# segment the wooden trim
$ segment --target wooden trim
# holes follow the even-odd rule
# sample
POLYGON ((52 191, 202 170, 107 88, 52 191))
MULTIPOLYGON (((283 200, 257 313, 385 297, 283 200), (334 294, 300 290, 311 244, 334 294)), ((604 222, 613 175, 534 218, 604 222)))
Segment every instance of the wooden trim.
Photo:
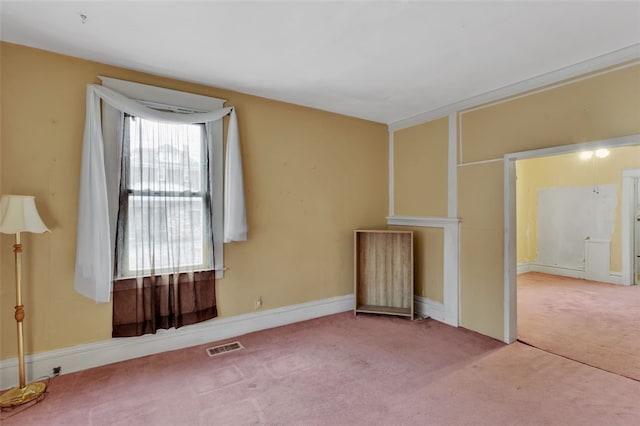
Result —
POLYGON ((456 218, 395 216, 387 218, 387 225, 422 227, 432 227, 444 229, 444 245, 443 249, 444 267, 444 285, 443 322, 456 327, 459 325, 459 298, 460 264, 460 219, 456 218))
POLYGON ((447 209, 447 217, 457 217, 457 150, 458 136, 457 132, 458 128, 457 119, 457 113, 455 112, 449 114, 448 123, 448 164, 447 187, 447 198, 448 202, 447 209))
MULTIPOLYGON (((621 282, 626 285, 634 285, 636 281, 635 261, 634 254, 634 239, 635 217, 636 212, 633 203, 635 197, 634 192, 634 179, 640 179, 640 168, 623 170, 622 175, 622 201, 621 205, 622 237, 621 282)), ((635 252, 639 251, 637 247, 635 252)))
POLYGON ((459 218, 443 217, 429 217, 407 216, 392 216, 387 218, 387 224, 390 225, 407 226, 430 227, 435 227, 444 228, 447 226, 456 225, 461 222, 459 218))
POLYGON ((388 212, 389 216, 393 216, 395 209, 395 175, 394 177, 395 170, 394 163, 395 159, 394 152, 395 147, 394 140, 394 132, 389 130, 388 148, 389 152, 388 153, 389 158, 388 171, 388 198, 389 196, 388 205, 389 203, 388 212))
POLYGON ((442 303, 434 301, 430 299, 419 296, 414 296, 414 300, 415 310, 416 316, 424 318, 425 317, 431 318, 440 322, 444 322, 444 307, 442 303))

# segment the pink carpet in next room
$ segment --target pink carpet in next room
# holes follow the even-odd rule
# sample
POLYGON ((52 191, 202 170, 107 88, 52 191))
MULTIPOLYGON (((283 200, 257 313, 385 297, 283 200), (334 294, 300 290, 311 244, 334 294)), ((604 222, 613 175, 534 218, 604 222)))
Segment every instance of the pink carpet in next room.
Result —
POLYGON ((624 286, 538 273, 527 273, 518 276, 518 336, 519 340, 536 347, 592 366, 640 381, 640 286, 624 286))
POLYGON ((431 320, 415 321, 400 318, 343 313, 238 337, 246 349, 210 358, 204 352, 210 344, 146 357, 58 377, 51 382, 47 399, 26 409, 2 413, 2 425, 402 425, 633 425, 640 417, 639 382, 562 358, 519 343, 507 346, 493 339, 431 320))

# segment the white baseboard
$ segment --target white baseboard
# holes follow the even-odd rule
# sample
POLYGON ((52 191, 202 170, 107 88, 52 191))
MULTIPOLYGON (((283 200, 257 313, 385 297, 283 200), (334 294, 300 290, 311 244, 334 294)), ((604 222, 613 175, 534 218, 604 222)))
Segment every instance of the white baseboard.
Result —
POLYGON ((531 272, 531 263, 529 262, 525 262, 521 263, 518 263, 517 266, 517 275, 529 272, 531 272))
MULTIPOLYGON (((527 263, 529 264, 518 264, 518 274, 526 272, 538 272, 581 279, 585 279, 585 269, 573 268, 551 265, 545 265, 533 263, 527 263), (523 272, 520 272, 521 268, 521 265, 525 265, 529 269, 524 272, 525 266, 522 266, 523 272)), ((625 285, 623 282, 621 273, 611 271, 607 279, 602 282, 621 285, 625 285)))
POLYGON ((622 274, 623 273, 610 271, 609 276, 606 282, 613 284, 624 285, 631 285, 629 284, 625 284, 623 281, 622 274))
MULTIPOLYGON (((126 338, 114 338, 109 340, 81 345, 25 356, 25 368, 28 382, 51 374, 53 368, 60 366, 62 374, 70 373, 130 359, 207 343, 234 337, 253 332, 329 315, 352 310, 354 306, 354 294, 331 298, 226 318, 215 319, 177 329, 159 330, 157 334, 126 338)), ((17 357, 0 361, 0 390, 18 385, 18 368, 17 357)))
POLYGON ((419 296, 414 296, 414 305, 417 316, 424 317, 429 317, 441 322, 444 322, 444 307, 442 303, 437 302, 430 299, 419 296))
POLYGON ((565 267, 553 265, 547 265, 534 263, 530 263, 529 268, 531 272, 539 272, 549 274, 569 277, 581 279, 584 279, 585 277, 584 269, 565 267))

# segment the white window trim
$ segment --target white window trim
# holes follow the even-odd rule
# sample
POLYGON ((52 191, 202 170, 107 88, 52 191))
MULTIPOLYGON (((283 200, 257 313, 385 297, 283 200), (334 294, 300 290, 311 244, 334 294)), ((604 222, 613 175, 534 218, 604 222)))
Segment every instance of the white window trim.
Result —
MULTIPOLYGON (((192 111, 210 111, 223 108, 226 100, 154 86, 106 77, 98 76, 104 86, 114 90, 133 99, 139 100, 149 104, 162 105, 192 111)), ((223 213, 224 209, 224 200, 223 191, 224 187, 223 126, 222 120, 212 123, 213 139, 213 169, 214 177, 211 197, 213 218, 212 223, 214 238, 214 262, 215 276, 218 280, 224 277, 223 213)))

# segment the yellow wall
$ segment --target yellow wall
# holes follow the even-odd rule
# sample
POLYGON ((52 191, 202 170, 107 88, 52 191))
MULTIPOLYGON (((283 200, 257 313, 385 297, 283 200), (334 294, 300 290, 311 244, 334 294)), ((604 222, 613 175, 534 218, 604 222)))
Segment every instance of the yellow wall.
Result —
POLYGON ((400 216, 407 216, 446 217, 447 213, 448 145, 448 119, 444 118, 413 127, 394 132, 394 214, 400 216))
POLYGON ((529 166, 528 160, 516 161, 516 205, 517 241, 517 263, 523 263, 535 261, 537 251, 534 245, 537 240, 537 197, 536 199, 537 190, 531 188, 530 182, 528 178, 528 172, 529 166), (536 194, 532 194, 531 191, 536 191, 536 194), (531 226, 534 221, 535 225, 531 226))
MULTIPOLYGON (((394 132, 394 215, 399 216, 447 217, 448 143, 448 119, 444 118, 394 132)), ((442 303, 444 290, 443 281, 444 257, 443 252, 444 230, 436 228, 420 228, 400 227, 414 230, 414 247, 415 293, 419 296, 442 303)))
MULTIPOLYGON (((98 83, 97 74, 228 99, 238 110, 245 171, 250 241, 225 246, 226 276, 218 284, 218 298, 221 318, 253 311, 255 297, 262 296, 266 309, 351 293, 353 272, 352 229, 383 226, 387 210, 387 129, 383 125, 224 90, 164 78, 2 42, 1 46, 0 193, 35 194, 41 215, 53 233, 23 236, 27 353, 41 352, 110 338, 111 305, 96 305, 73 291, 77 198, 86 83, 98 83)), ((503 154, 640 133, 640 66, 637 65, 459 114, 461 134, 458 173, 458 211, 461 222, 461 258, 460 317, 461 326, 503 339, 503 154), (478 164, 465 164, 484 160, 497 160, 478 164)), ((446 118, 404 130, 395 132, 394 169, 396 215, 447 216, 447 136, 446 118)), ((442 230, 422 228, 417 236, 416 269, 418 295, 442 302, 442 230)), ((12 237, 3 235, 0 241, 0 294, 1 336, 0 360, 15 356, 15 324, 11 319, 14 305, 12 237)))
MULTIPOLYGON (((458 214, 461 220, 460 251, 460 322, 462 326, 499 339, 503 339, 504 300, 503 296, 504 222, 504 171, 503 158, 505 154, 577 143, 640 133, 640 65, 634 65, 600 74, 596 73, 584 78, 458 113, 459 145, 457 174, 458 214)), ((394 132, 394 170, 395 214, 414 216, 447 216, 447 119, 440 119, 394 132)), ((528 222, 535 205, 528 196, 519 207, 517 220, 520 224, 528 222)), ((426 274, 417 275, 417 293, 429 297, 430 287, 429 267, 426 274)), ((424 235, 430 254, 442 253, 442 241, 429 234, 424 235)), ((525 253, 536 249, 525 246, 525 239, 520 239, 517 251, 525 253)), ((516 191, 521 194, 532 191, 519 179, 516 191)), ((613 238, 619 241, 619 221, 613 238)), ((612 248, 612 256, 619 256, 619 243, 616 252, 612 248)), ((426 256, 416 256, 416 262, 426 256)))
POLYGON ((617 197, 616 219, 613 232, 611 236, 611 257, 610 270, 614 272, 621 272, 621 255, 622 181, 622 169, 640 168, 640 146, 611 149, 608 158, 584 160, 576 153, 516 161, 517 191, 518 229, 517 233, 518 243, 518 262, 530 262, 536 260, 537 250, 537 197, 539 189, 555 187, 571 187, 613 184, 618 186, 617 197))
POLYGON ((637 133, 640 125, 640 66, 636 65, 537 93, 467 112, 461 113, 462 163, 502 158, 503 154, 597 140, 637 133))
POLYGON ((426 298, 436 302, 444 303, 444 255, 443 251, 444 241, 444 230, 439 228, 411 227, 407 226, 391 226, 390 229, 410 230, 414 231, 414 273, 415 295, 426 298))
POLYGON ((511 153, 640 133, 640 66, 636 65, 508 101, 461 113, 460 116, 462 163, 498 159, 494 162, 458 166, 458 212, 461 219, 461 278, 460 291, 461 325, 499 339, 503 339, 503 226, 503 154, 511 153))
MULTIPOLYGON (((250 238, 248 242, 225 245, 225 264, 229 269, 218 285, 219 316, 226 317, 254 311, 254 298, 261 296, 267 309, 353 293, 353 228, 382 226, 387 212, 387 131, 384 125, 242 94, 169 79, 7 43, 1 43, 1 150, 0 193, 34 194, 39 209, 52 234, 24 234, 24 302, 26 306, 26 353, 35 353, 111 338, 111 304, 94 304, 73 291, 73 279, 82 131, 84 122, 85 88, 88 83, 99 83, 97 76, 102 75, 227 99, 237 109, 243 155, 250 238)), ((12 319, 15 300, 11 235, 0 239, 1 270, 0 305, 2 318, 0 360, 16 356, 15 323, 12 319)))

